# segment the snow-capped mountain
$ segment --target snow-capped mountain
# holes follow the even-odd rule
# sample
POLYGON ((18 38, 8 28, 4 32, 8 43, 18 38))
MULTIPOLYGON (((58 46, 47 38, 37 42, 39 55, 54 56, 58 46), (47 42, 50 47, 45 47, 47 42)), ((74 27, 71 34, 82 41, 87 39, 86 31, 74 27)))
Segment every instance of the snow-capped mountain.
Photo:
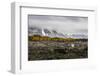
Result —
POLYGON ((67 33, 67 38, 71 38, 82 39, 87 39, 88 38, 88 34, 84 33, 69 33, 68 35, 67 33))
POLYGON ((33 27, 31 27, 28 29, 29 33, 28 31, 29 35, 29 36, 38 35, 43 36, 54 37, 65 38, 65 35, 61 33, 59 33, 55 30, 51 30, 44 28, 40 29, 42 28, 33 27))
POLYGON ((52 37, 53 39, 53 37, 64 38, 74 38, 81 39, 79 38, 83 39, 83 38, 87 39, 88 37, 88 35, 83 33, 70 33, 66 34, 60 33, 55 30, 50 30, 46 28, 42 28, 34 27, 29 27, 28 30, 28 35, 31 36, 37 35, 44 36, 52 37))

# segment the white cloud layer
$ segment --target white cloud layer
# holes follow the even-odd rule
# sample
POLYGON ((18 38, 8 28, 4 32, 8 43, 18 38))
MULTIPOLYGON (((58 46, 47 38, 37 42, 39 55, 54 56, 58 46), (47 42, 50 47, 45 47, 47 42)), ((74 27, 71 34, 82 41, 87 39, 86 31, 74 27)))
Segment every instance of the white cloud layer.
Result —
POLYGON ((80 17, 66 16, 51 16, 37 15, 29 15, 28 18, 29 19, 28 24, 30 28, 30 26, 35 27, 33 26, 43 28, 53 29, 57 30, 57 31, 65 34, 70 33, 87 33, 88 29, 88 18, 86 17, 80 17))

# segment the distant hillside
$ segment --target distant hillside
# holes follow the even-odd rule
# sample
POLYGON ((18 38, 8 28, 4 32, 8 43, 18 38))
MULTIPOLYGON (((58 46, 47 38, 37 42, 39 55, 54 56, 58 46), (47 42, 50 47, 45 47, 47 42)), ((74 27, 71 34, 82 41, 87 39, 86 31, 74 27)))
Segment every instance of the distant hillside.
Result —
POLYGON ((88 35, 87 34, 77 33, 71 33, 65 34, 58 32, 55 30, 54 29, 50 30, 46 28, 33 27, 29 27, 28 30, 28 35, 31 36, 37 35, 42 36, 47 36, 53 38, 57 37, 58 38, 69 38, 82 39, 87 39, 88 37, 88 35))

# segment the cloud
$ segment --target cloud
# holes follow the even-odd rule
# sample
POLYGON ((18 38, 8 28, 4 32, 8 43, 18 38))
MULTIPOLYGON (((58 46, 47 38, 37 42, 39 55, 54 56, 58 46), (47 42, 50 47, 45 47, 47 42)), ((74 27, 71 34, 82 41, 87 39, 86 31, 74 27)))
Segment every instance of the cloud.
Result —
POLYGON ((28 17, 29 21, 28 25, 29 23, 29 28, 30 26, 34 27, 34 26, 42 28, 54 29, 58 31, 59 32, 66 33, 64 34, 69 33, 87 33, 88 27, 88 18, 86 17, 81 17, 67 16, 53 16, 47 15, 49 16, 45 15, 47 16, 43 15, 29 15, 28 17))

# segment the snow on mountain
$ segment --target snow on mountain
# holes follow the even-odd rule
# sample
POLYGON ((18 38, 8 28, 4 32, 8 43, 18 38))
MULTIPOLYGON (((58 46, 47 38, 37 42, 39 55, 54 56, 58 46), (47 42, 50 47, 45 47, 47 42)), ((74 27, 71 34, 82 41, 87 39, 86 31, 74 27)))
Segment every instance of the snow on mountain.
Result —
POLYGON ((79 39, 79 38, 83 39, 83 38, 87 39, 88 37, 88 35, 83 33, 70 33, 66 34, 60 33, 55 30, 50 30, 46 28, 42 28, 34 27, 29 27, 28 30, 28 35, 31 36, 36 35, 45 36, 52 37, 53 39, 53 37, 66 38, 75 38, 79 39))

